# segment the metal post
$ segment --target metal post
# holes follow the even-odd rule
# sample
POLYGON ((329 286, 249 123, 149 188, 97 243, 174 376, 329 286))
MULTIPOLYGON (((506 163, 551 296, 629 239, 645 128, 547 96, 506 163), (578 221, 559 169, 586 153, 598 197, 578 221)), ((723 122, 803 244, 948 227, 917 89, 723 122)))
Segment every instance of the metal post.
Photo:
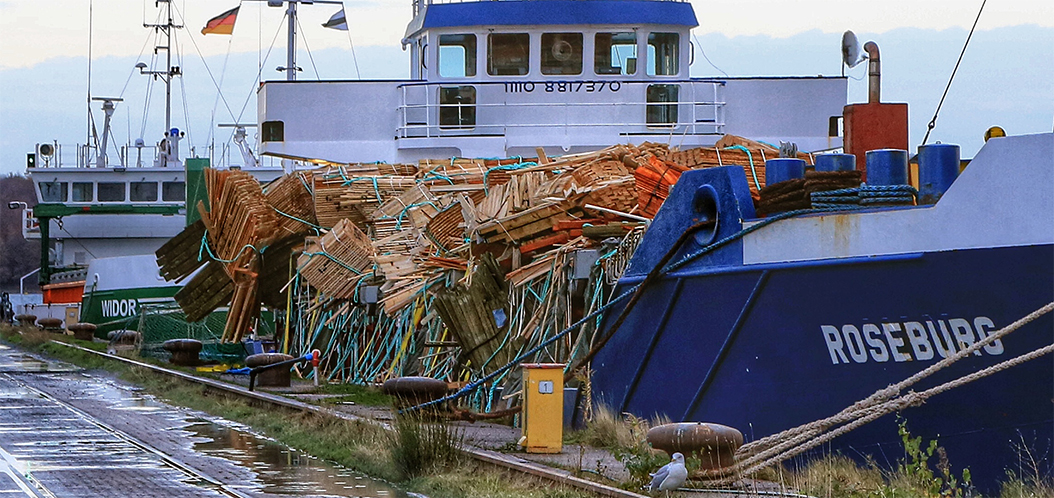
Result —
POLYGON ((24 280, 35 273, 39 272, 41 268, 38 268, 24 275, 20 278, 20 294, 25 294, 24 287, 24 280))
POLYGON ((166 137, 171 127, 171 88, 172 68, 171 57, 172 35, 173 21, 171 0, 167 0, 167 23, 165 27, 167 37, 166 48, 166 69, 167 77, 165 78, 166 90, 166 104, 165 129, 166 137))
POLYGON ((41 265, 38 277, 38 283, 42 286, 50 283, 50 277, 51 271, 49 257, 49 241, 50 217, 38 217, 40 235, 41 255, 41 265))
POLYGON ((289 0, 287 12, 288 23, 287 56, 287 63, 285 69, 287 73, 287 80, 292 81, 296 80, 296 30, 297 0, 289 0))

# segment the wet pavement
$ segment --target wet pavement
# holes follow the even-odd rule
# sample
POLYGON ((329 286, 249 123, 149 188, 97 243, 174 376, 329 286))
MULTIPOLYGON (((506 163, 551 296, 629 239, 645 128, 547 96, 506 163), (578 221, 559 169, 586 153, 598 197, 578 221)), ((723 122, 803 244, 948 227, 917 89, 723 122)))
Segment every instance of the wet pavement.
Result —
POLYGON ((248 428, 198 412, 170 406, 140 392, 137 388, 57 362, 44 361, 0 344, 0 497, 240 497, 316 496, 321 497, 407 497, 405 493, 381 481, 377 481, 254 434, 248 428))

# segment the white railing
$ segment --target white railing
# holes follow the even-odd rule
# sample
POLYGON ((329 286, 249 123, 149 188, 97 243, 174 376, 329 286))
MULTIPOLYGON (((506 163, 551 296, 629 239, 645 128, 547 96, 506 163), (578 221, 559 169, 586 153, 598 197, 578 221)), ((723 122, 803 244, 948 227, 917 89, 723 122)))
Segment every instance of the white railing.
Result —
MULTIPOLYGON (((548 84, 581 85, 585 82, 497 82, 415 83, 400 85, 399 121, 396 135, 400 138, 430 138, 447 136, 504 135, 527 129, 579 130, 600 129, 618 129, 620 133, 692 135, 719 135, 725 132, 724 109, 725 103, 721 98, 723 83, 711 81, 677 80, 673 81, 634 81, 630 82, 604 81, 606 85, 617 84, 620 91, 609 94, 616 97, 606 101, 578 102, 508 102, 509 85, 515 85, 521 96, 525 85, 541 93, 548 84), (476 95, 476 103, 440 103, 440 88, 473 87, 476 95), (648 85, 678 85, 678 102, 646 102, 646 92, 648 85), (676 119, 648 123, 648 110, 666 108, 676 106, 676 119), (460 116, 475 114, 471 124, 441 124, 441 115, 444 110, 460 116)), ((550 95, 576 95, 558 92, 550 95)), ((602 82, 592 82, 594 87, 602 82)))
MULTIPOLYGON (((94 168, 98 166, 98 149, 95 145, 75 144, 47 144, 52 146, 54 150, 52 154, 48 155, 37 153, 36 162, 36 168, 94 168)), ((115 148, 109 148, 104 166, 109 168, 118 167, 132 168, 141 167, 153 167, 157 154, 157 147, 153 145, 139 147, 132 145, 122 145, 115 148)))

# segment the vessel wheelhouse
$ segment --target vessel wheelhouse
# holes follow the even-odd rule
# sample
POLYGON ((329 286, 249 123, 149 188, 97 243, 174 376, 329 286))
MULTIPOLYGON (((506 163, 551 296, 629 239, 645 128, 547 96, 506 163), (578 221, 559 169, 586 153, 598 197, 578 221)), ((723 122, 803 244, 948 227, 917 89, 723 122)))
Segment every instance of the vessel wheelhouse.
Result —
POLYGON ((695 59, 690 30, 699 25, 690 3, 670 0, 520 0, 441 2, 418 0, 402 43, 410 58, 410 79, 381 81, 270 81, 261 86, 258 105, 262 155, 354 162, 363 161, 405 162, 438 157, 507 157, 536 155, 537 147, 571 153, 598 149, 616 143, 666 142, 683 148, 714 144, 721 135, 731 133, 773 142, 793 140, 805 151, 841 146, 841 138, 830 134, 832 117, 840 116, 846 99, 845 78, 692 78, 688 71, 695 59))

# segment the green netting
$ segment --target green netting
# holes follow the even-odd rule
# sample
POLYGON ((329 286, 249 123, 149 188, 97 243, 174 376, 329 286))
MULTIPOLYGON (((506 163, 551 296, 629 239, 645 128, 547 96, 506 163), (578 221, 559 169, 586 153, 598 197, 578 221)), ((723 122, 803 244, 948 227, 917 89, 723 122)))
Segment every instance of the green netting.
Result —
MULTIPOLYGON (((178 306, 173 303, 151 305, 142 305, 140 315, 129 320, 126 328, 138 330, 142 336, 141 354, 167 360, 170 354, 161 347, 166 340, 187 338, 199 340, 204 344, 200 357, 203 361, 214 361, 226 363, 240 363, 246 356, 245 347, 239 343, 221 343, 220 340, 227 317, 227 311, 223 309, 209 314, 204 320, 197 322, 186 322, 186 316, 178 306)), ((259 336, 274 336, 274 329, 273 313, 265 311, 256 331, 259 336)))

